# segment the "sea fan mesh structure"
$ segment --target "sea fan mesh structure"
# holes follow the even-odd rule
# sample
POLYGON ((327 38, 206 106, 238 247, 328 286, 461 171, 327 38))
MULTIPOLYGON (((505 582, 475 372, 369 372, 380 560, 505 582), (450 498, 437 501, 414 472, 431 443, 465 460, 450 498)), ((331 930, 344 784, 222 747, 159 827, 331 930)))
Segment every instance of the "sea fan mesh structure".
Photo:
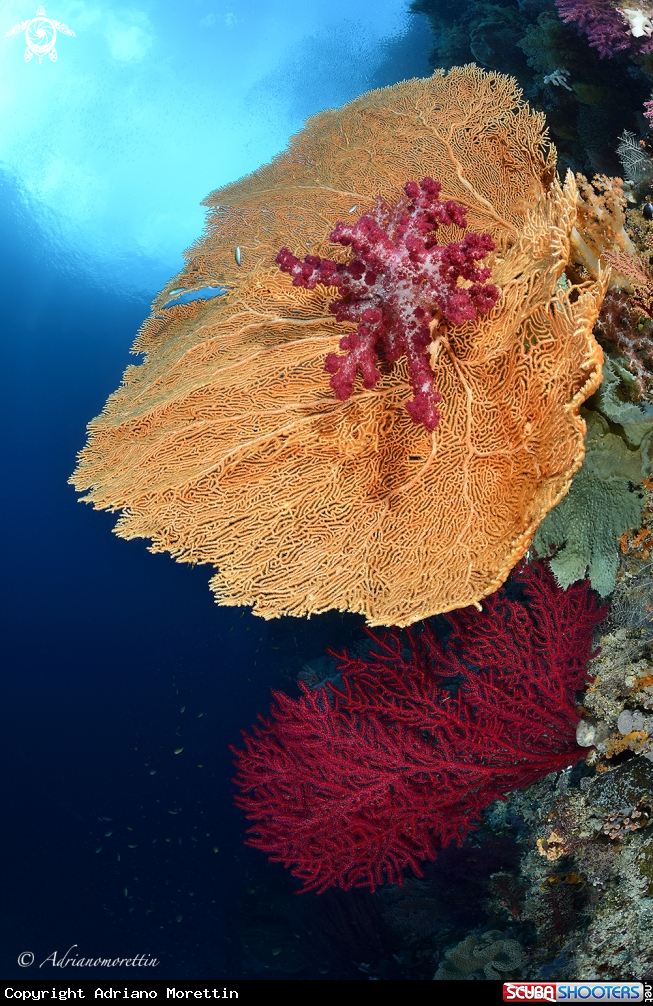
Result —
POLYGON ((421 877, 421 862, 432 859, 451 842, 460 845, 491 802, 583 757, 575 739, 578 714, 573 694, 587 682, 586 666, 592 649, 592 630, 607 614, 584 580, 562 591, 545 563, 518 564, 512 583, 523 593, 518 602, 501 589, 485 602, 481 613, 470 607, 447 615, 449 633, 444 640, 428 623, 418 631, 370 633, 370 653, 360 657, 338 656, 341 684, 312 690, 302 683, 299 699, 274 691, 270 719, 261 718, 236 754, 238 803, 252 823, 247 842, 282 863, 310 889, 322 892, 332 885, 348 888, 402 882, 402 871, 408 867, 421 877))
MULTIPOLYGON (((334 608, 363 613, 371 625, 406 625, 439 612, 468 605, 497 589, 527 548, 539 521, 565 493, 583 457, 582 403, 600 383, 602 354, 591 333, 604 290, 604 280, 569 289, 557 282, 566 264, 576 211, 576 186, 570 175, 562 188, 555 176, 555 153, 545 137, 543 116, 528 110, 513 79, 470 66, 367 93, 344 107, 315 116, 270 165, 210 195, 207 231, 189 253, 186 267, 157 300, 133 347, 146 358, 126 371, 123 382, 92 426, 73 481, 95 507, 123 511, 115 530, 124 538, 151 538, 151 550, 218 569, 210 584, 220 604, 249 605, 262 617, 311 614, 334 608), (398 199, 406 182, 428 175, 443 182, 442 197, 464 205, 470 230, 490 233, 497 247, 487 260, 502 297, 487 317, 435 331, 430 359, 443 417, 433 434, 412 422, 402 406, 410 392, 405 359, 387 368, 373 390, 358 386, 346 401, 335 400, 323 364, 352 326, 336 321, 328 309, 336 290, 295 288, 274 262, 280 247, 348 262, 348 250, 327 240, 337 221, 353 222, 381 197, 390 204, 398 199), (227 287, 224 296, 164 308, 175 287, 193 291, 209 285, 227 287)), ((460 230, 441 228, 441 242, 460 239, 460 230)))

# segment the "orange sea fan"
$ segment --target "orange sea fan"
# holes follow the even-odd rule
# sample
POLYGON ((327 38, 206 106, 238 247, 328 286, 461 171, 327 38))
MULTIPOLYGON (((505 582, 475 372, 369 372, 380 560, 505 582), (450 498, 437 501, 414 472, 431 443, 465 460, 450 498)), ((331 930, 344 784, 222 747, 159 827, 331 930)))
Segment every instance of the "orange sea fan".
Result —
MULTIPOLYGON (((97 508, 123 511, 115 531, 124 538, 149 537, 152 550, 217 568, 211 584, 219 604, 250 605, 263 617, 313 614, 333 608, 363 613, 371 625, 406 625, 439 612, 470 605, 497 588, 527 548, 539 522, 565 493, 583 457, 584 424, 578 409, 600 383, 602 353, 590 333, 605 289, 605 277, 576 289, 558 282, 567 261, 578 196, 573 176, 562 187, 555 176, 555 152, 545 136, 543 116, 528 110, 513 79, 466 66, 365 94, 341 109, 314 116, 273 163, 209 196, 207 233, 189 252, 186 268, 158 298, 134 345, 145 361, 127 369, 123 383, 94 421, 73 482, 97 508), (402 405, 410 393, 404 361, 390 367, 372 391, 358 386, 346 402, 334 399, 323 362, 351 326, 337 323, 328 308, 336 290, 297 288, 273 263, 279 247, 347 261, 348 251, 327 241, 337 220, 354 221, 381 197, 393 203, 406 181, 427 175, 442 181, 442 196, 465 205, 470 230, 491 233, 498 249, 487 259, 502 295, 489 316, 434 333, 431 360, 443 418, 433 434, 412 422, 402 405), (174 288, 197 289, 208 284, 228 286, 226 295, 163 309, 174 288)), ((460 238, 441 229, 441 242, 460 238)))

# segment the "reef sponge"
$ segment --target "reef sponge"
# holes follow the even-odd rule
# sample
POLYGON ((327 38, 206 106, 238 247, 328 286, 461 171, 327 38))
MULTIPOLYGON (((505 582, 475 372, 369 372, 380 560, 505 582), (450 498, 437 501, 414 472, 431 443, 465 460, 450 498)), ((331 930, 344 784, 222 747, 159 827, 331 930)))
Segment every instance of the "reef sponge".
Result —
MULTIPOLYGON (((167 551, 181 561, 212 564, 218 571, 210 583, 220 604, 249 605, 262 617, 311 614, 334 608, 362 613, 371 625, 406 625, 433 614, 471 604, 496 590, 525 551, 539 522, 565 493, 583 457, 584 424, 579 407, 600 383, 602 354, 591 333, 604 291, 603 277, 577 288, 560 285, 576 215, 576 184, 570 175, 563 188, 555 177, 555 152, 546 139, 543 115, 529 111, 513 79, 469 66, 367 93, 342 108, 314 117, 271 164, 210 196, 207 232, 190 251, 186 268, 158 298, 134 345, 145 361, 132 367, 95 421, 73 482, 97 508, 123 511, 115 531, 124 538, 149 537, 152 552, 167 551), (443 414, 434 433, 412 422, 403 405, 411 392, 406 360, 386 364, 374 389, 357 384, 347 401, 335 401, 323 366, 352 328, 329 312, 336 288, 298 289, 274 262, 281 247, 347 264, 350 250, 328 243, 335 223, 372 212, 379 196, 389 205, 400 199, 406 181, 429 176, 442 181, 442 197, 464 206, 469 229, 490 235, 496 247, 486 260, 502 296, 488 315, 439 332, 429 359, 443 414), (209 284, 227 290, 221 297, 168 306, 174 289, 200 290, 209 284)), ((460 238, 460 232, 443 226, 437 236, 443 244, 460 238)))

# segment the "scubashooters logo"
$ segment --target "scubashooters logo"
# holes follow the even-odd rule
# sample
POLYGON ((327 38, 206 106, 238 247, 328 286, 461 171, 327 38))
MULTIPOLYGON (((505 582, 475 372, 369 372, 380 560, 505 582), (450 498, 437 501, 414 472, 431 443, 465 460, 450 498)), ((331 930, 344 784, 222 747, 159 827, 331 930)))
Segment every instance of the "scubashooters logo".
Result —
POLYGON ((575 982, 553 983, 515 982, 503 982, 503 1000, 513 1002, 530 1000, 541 1002, 578 1002, 582 1001, 591 1002, 622 1000, 634 1002, 644 1001, 644 987, 642 982, 625 983, 617 982, 575 982))

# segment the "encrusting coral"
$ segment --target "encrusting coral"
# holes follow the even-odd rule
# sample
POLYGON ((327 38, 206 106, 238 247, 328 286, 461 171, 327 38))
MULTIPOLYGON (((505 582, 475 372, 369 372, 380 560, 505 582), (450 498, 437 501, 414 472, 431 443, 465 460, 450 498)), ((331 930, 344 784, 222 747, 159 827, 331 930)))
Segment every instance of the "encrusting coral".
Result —
MULTIPOLYGON (((562 187, 555 177, 555 152, 546 139, 543 117, 527 108, 513 79, 469 66, 367 93, 344 107, 317 115, 272 164, 210 196, 207 234, 191 249, 187 266, 159 297, 134 346, 146 359, 129 370, 91 429, 73 482, 97 508, 123 511, 115 531, 124 538, 149 537, 152 551, 168 551, 181 561, 212 564, 218 570, 210 585, 222 604, 249 605, 262 617, 311 614, 334 608, 362 613, 371 625, 406 625, 433 614, 469 605, 495 591, 527 549, 538 523, 566 492, 584 454, 580 406, 600 383, 602 352, 590 333, 605 289, 603 276, 576 287, 557 283, 566 265, 576 213, 576 185, 571 175, 562 187), (389 206, 400 197, 406 182, 427 176, 442 181, 442 196, 464 206, 469 229, 491 235, 496 247, 486 260, 501 296, 490 313, 455 327, 441 323, 434 335, 430 362, 443 413, 434 433, 412 422, 403 406, 410 393, 406 360, 385 367, 374 389, 357 386, 346 401, 335 400, 324 371, 325 360, 352 328, 329 313, 334 288, 298 289, 274 262, 280 248, 348 263, 348 250, 328 244, 334 224, 372 211, 379 195, 389 206), (174 288, 199 289, 209 284, 227 288, 223 296, 165 307, 174 288)), ((444 225, 437 236, 445 244, 461 236, 444 225)))
MULTIPOLYGON (((590 671, 595 676, 593 684, 588 688, 583 701, 585 716, 578 728, 579 743, 586 747, 592 745, 594 749, 588 757, 589 764, 600 765, 603 771, 610 767, 612 759, 628 751, 653 761, 653 679, 649 645, 630 628, 625 627, 603 636, 601 652, 592 661, 590 671)), ((611 809, 617 811, 623 809, 620 804, 611 809)))

